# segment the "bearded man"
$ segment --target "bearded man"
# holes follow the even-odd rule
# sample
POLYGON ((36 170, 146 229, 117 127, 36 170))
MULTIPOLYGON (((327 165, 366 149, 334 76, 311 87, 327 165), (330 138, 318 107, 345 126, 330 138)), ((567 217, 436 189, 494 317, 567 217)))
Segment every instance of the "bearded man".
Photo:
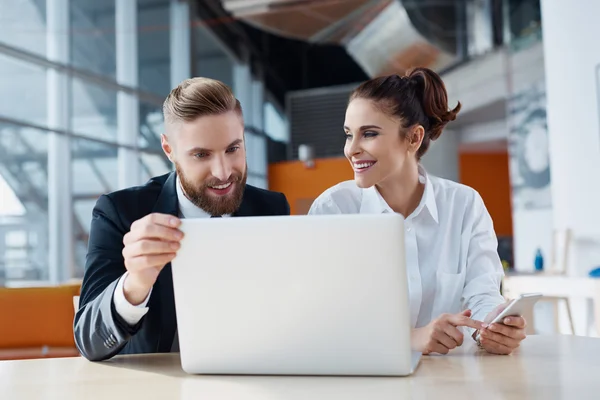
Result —
MULTIPOLYGON (((177 254, 183 234, 178 228, 183 218, 235 217, 277 215, 289 215, 291 207, 283 194, 260 189, 246 184, 247 169, 242 108, 229 87, 221 82, 205 78, 192 78, 184 81, 169 94, 163 105, 165 132, 161 138, 162 148, 175 167, 175 172, 153 178, 143 186, 125 189, 101 196, 94 207, 79 309, 75 315, 74 332, 76 345, 84 357, 94 361, 105 360, 117 354, 131 354, 179 351, 171 267, 170 263, 177 254)), ((197 243, 198 248, 208 252, 212 249, 202 249, 202 243, 197 243)))

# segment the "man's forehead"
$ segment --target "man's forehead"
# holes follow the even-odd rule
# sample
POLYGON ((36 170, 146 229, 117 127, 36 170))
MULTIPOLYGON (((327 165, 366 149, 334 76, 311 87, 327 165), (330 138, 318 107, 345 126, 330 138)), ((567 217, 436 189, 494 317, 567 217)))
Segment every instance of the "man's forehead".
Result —
POLYGON ((198 147, 211 148, 225 147, 236 141, 244 141, 244 127, 242 121, 234 115, 233 119, 228 116, 220 116, 220 118, 201 117, 193 121, 179 122, 177 126, 173 126, 171 130, 173 133, 172 135, 177 142, 190 146, 198 147))

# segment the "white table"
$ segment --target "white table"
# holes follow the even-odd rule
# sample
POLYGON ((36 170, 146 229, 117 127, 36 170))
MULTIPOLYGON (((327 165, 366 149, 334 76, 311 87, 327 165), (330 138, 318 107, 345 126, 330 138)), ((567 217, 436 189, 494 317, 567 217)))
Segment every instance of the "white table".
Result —
POLYGON ((71 358, 0 362, 0 398, 14 400, 36 399, 53 400, 184 399, 269 399, 324 399, 328 400, 379 399, 432 399, 449 400, 486 399, 600 399, 600 339, 571 336, 531 336, 526 339, 517 353, 510 356, 494 356, 477 349, 471 341, 447 355, 425 356, 415 374, 411 377, 391 378, 236 376, 191 376, 182 371, 178 354, 120 356, 106 362, 94 363, 81 358, 71 358))

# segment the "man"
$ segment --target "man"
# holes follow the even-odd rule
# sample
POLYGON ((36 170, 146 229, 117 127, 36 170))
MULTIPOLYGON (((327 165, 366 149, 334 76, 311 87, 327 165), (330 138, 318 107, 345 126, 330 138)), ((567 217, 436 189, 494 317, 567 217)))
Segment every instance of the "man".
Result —
MULTIPOLYGON (((167 157, 175 164, 176 172, 153 178, 143 186, 123 190, 100 196, 93 211, 85 271, 80 299, 80 308, 75 316, 74 331, 76 344, 82 355, 91 360, 105 360, 119 353, 124 354, 178 351, 177 330, 171 268, 170 261, 175 257, 182 234, 178 227, 182 218, 232 217, 276 215, 289 215, 290 207, 284 195, 246 185, 247 170, 242 110, 239 102, 228 87, 219 81, 194 77, 183 82, 169 94, 164 103, 165 134, 161 137, 162 147, 167 157)), ((210 252, 198 243, 198 252, 210 252)))

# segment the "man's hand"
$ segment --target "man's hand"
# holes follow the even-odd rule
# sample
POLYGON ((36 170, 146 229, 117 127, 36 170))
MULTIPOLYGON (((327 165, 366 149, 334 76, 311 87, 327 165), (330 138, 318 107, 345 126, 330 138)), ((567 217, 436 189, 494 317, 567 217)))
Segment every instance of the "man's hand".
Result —
MULTIPOLYGON (((514 350, 520 346, 521 341, 526 338, 525 328, 527 323, 523 317, 510 316, 504 318, 502 322, 492 324, 484 328, 480 329, 480 342, 482 347, 488 352, 494 354, 506 355, 511 354, 514 350)), ((485 317, 485 321, 491 321, 504 310, 508 303, 499 306, 485 317)))
POLYGON ((181 223, 180 219, 171 215, 154 213, 141 218, 133 223, 129 232, 123 237, 124 248, 122 253, 125 261, 125 266, 129 273, 123 284, 125 297, 131 304, 136 305, 142 303, 147 296, 164 266, 174 258, 179 247, 183 234, 178 228, 181 223))
POLYGON ((414 350, 419 351, 426 355, 434 352, 443 354, 447 354, 451 350, 463 344, 463 334, 457 327, 463 326, 475 329, 481 329, 483 325, 480 321, 477 321, 470 318, 471 314, 471 310, 466 310, 458 314, 443 314, 438 318, 434 320, 425 327, 414 329, 412 333, 412 346, 414 350))

